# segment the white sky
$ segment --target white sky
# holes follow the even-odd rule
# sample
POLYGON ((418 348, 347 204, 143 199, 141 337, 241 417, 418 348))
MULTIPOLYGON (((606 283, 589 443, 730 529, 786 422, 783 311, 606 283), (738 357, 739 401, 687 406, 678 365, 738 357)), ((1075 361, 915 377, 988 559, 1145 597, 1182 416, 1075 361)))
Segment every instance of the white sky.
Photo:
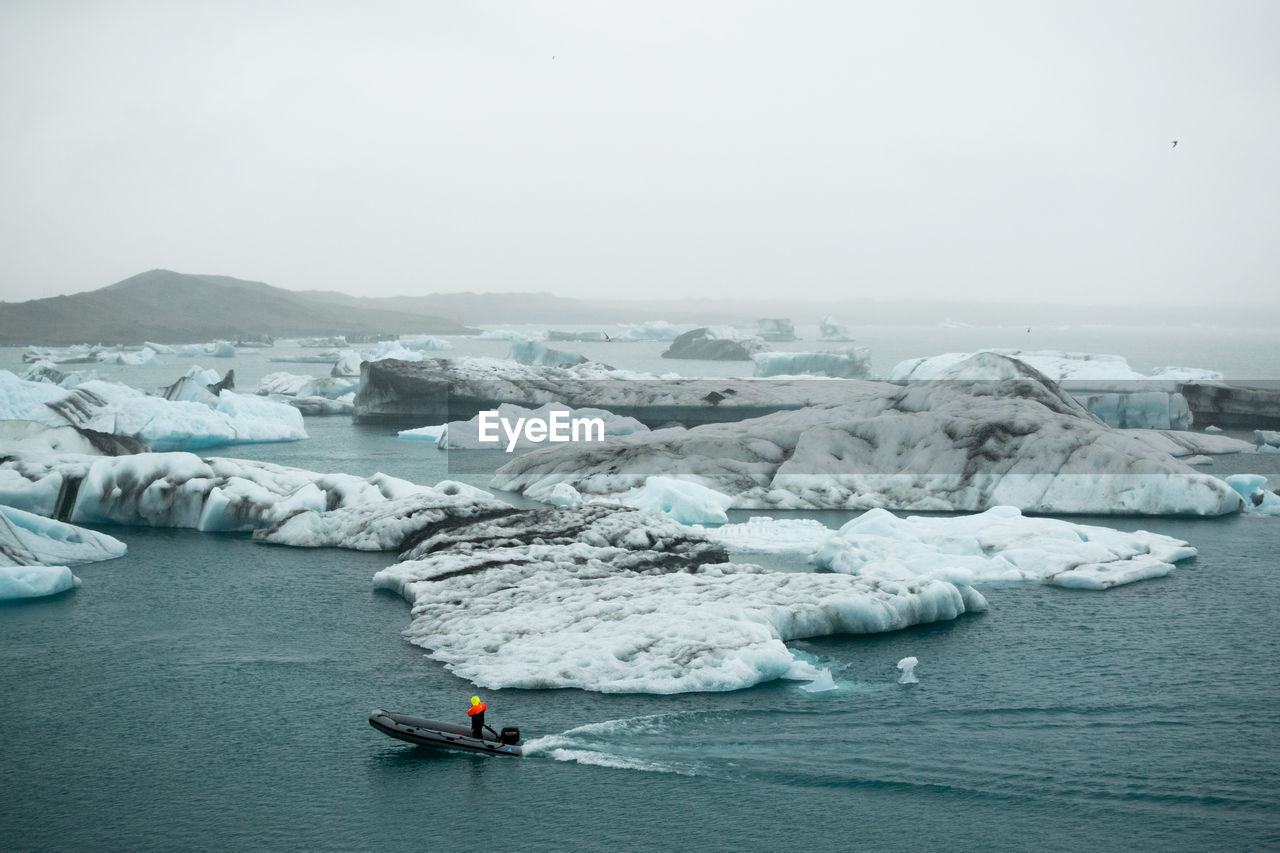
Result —
POLYGON ((1087 302, 1280 300, 1280 48, 1280 2, 739 2, 461 2, 76 2, 5 0, 0 13, 0 299, 18 300, 95 288, 155 267, 374 295, 464 290, 547 290, 564 295, 948 298, 1087 302))

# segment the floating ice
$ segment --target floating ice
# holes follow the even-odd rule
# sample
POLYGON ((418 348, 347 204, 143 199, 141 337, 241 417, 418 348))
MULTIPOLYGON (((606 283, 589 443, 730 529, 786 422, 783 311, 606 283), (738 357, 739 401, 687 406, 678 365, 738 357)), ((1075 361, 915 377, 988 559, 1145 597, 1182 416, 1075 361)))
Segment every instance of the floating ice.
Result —
POLYGON ((440 424, 411 429, 401 430, 396 433, 400 439, 439 442, 448 429, 448 424, 440 424))
POLYGON ((563 483, 557 483, 550 486, 530 492, 527 497, 548 503, 554 506, 577 506, 584 502, 582 495, 570 485, 563 483))
POLYGON ((805 375, 813 375, 837 378, 866 378, 870 373, 870 350, 864 346, 841 351, 821 352, 769 352, 753 354, 752 359, 755 364, 755 376, 762 377, 805 375))
POLYGON ((453 344, 441 338, 424 334, 402 334, 399 338, 399 342, 405 349, 423 351, 440 351, 453 349, 453 344))
POLYGON ((120 352, 115 355, 114 359, 115 363, 122 365, 138 366, 143 365, 156 365, 160 364, 156 351, 148 347, 144 347, 136 352, 120 352))
POLYGON ((548 331, 544 329, 531 329, 521 330, 506 328, 496 328, 498 329, 485 330, 474 336, 475 340, 489 341, 545 340, 548 336, 548 331))
POLYGON ((847 575, 770 572, 759 567, 726 563, 724 550, 670 520, 639 511, 589 505, 567 509, 512 511, 500 517, 450 525, 417 541, 400 562, 374 575, 374 585, 395 591, 413 603, 413 620, 405 635, 460 676, 484 687, 577 688, 607 692, 671 693, 736 689, 779 678, 818 679, 819 673, 787 650, 787 640, 832 634, 889 631, 985 609, 985 600, 970 588, 932 579, 904 582, 855 578, 847 575))
POLYGON ((1280 495, 1267 487, 1268 477, 1258 474, 1239 474, 1226 477, 1226 481, 1244 500, 1246 512, 1268 515, 1280 515, 1280 495))
POLYGON ((1161 368, 1151 375, 1145 375, 1132 369, 1123 356, 1056 351, 1038 351, 993 348, 971 353, 951 353, 902 361, 890 371, 890 381, 958 379, 981 380, 1008 378, 1007 370, 998 360, 973 358, 984 353, 991 353, 1014 359, 1031 367, 1053 381, 1080 380, 1132 380, 1155 379, 1178 380, 1211 380, 1224 378, 1220 372, 1198 368, 1161 368))
POLYGON ((836 532, 815 519, 752 517, 747 522, 726 524, 711 528, 697 528, 709 538, 722 544, 731 551, 751 553, 795 553, 807 555, 815 551, 836 532))
POLYGON ((727 521, 726 511, 732 503, 732 497, 695 483, 666 477, 648 477, 643 485, 620 496, 617 500, 622 504, 644 510, 665 515, 683 524, 723 523, 727 521))
POLYGON ((1253 432, 1255 443, 1260 451, 1265 452, 1280 452, 1280 431, 1256 430, 1253 432))
POLYGON ((665 321, 652 321, 637 324, 623 325, 613 337, 618 340, 633 341, 658 341, 673 340, 681 334, 680 329, 665 321))
POLYGON ((851 380, 848 404, 786 411, 737 422, 640 433, 603 442, 553 445, 516 458, 496 472, 491 487, 522 492, 548 483, 567 482, 584 495, 617 497, 653 476, 678 476, 697 481, 733 497, 734 508, 859 509, 878 507, 923 511, 976 511, 1007 504, 1036 513, 1219 515, 1240 511, 1240 498, 1220 479, 1198 472, 1121 430, 1108 429, 1055 387, 1031 378, 985 383, 922 383, 903 387, 851 380))
POLYGON ((59 593, 80 585, 80 580, 73 575, 69 566, 121 557, 126 551, 126 546, 112 537, 9 507, 0 505, 0 600, 40 597, 59 593))
POLYGON ((110 536, 0 504, 0 565, 44 566, 71 566, 117 558, 124 555, 127 549, 123 543, 110 536))
POLYGON ((821 340, 828 341, 853 341, 854 339, 848 327, 835 321, 832 315, 827 315, 821 320, 819 331, 819 336, 821 340))
POLYGON ((897 664, 897 668, 903 673, 897 682, 901 684, 918 683, 918 680, 914 673, 914 669, 918 663, 918 659, 913 656, 902 658, 897 664))
POLYGON ((300 415, 292 407, 265 399, 224 390, 216 399, 215 409, 201 402, 157 398, 120 384, 96 380, 84 382, 69 392, 46 383, 24 381, 7 371, 0 371, 0 418, 32 420, 51 426, 71 425, 100 432, 137 438, 156 450, 195 449, 221 444, 295 440, 307 437, 300 415))
MULTIPOLYGON (((648 427, 631 417, 620 416, 603 409, 593 408, 574 408, 552 401, 533 410, 513 404, 501 404, 496 409, 498 418, 514 426, 521 418, 548 421, 552 412, 565 412, 570 422, 581 419, 600 419, 603 423, 605 437, 649 432, 648 427)), ((440 446, 451 450, 460 449, 506 449, 509 443, 508 435, 498 430, 499 442, 480 442, 479 437, 480 414, 470 420, 450 422, 440 441, 440 446)), ((522 430, 515 446, 517 448, 540 447, 540 443, 530 441, 522 430)), ((490 436, 494 434, 491 425, 490 436)))
POLYGON ((493 499, 491 494, 460 483, 445 480, 433 488, 423 487, 404 497, 323 512, 308 509, 290 516, 268 528, 254 530, 253 539, 274 544, 307 547, 339 547, 357 550, 383 551, 400 549, 410 535, 447 520, 469 518, 509 510, 509 505, 493 499))
POLYGON ((587 358, 581 354, 549 348, 539 340, 512 340, 508 355, 509 359, 521 364, 532 365, 559 366, 571 366, 588 362, 587 358))
POLYGON ((359 377, 361 372, 361 364, 364 360, 362 354, 354 350, 343 350, 338 357, 331 370, 331 375, 335 377, 359 377))
POLYGON ((74 576, 69 568, 64 566, 8 566, 0 565, 0 600, 13 600, 48 596, 63 592, 80 585, 80 579, 74 576))
POLYGON ((965 584, 1032 580, 1060 586, 1091 589, 1103 589, 1172 573, 1174 563, 1197 554, 1186 542, 1146 531, 1127 533, 1104 527, 1074 524, 1057 519, 1024 517, 1016 508, 1003 506, 978 514, 959 517, 898 517, 882 509, 873 509, 847 523, 818 549, 811 562, 832 571, 867 577, 895 579, 930 578, 965 584))

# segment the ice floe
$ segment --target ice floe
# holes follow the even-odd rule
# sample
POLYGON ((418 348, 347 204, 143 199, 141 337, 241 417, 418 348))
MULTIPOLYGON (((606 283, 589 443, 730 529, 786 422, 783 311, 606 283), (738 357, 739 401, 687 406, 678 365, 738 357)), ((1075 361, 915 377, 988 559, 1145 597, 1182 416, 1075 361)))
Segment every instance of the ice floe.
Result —
POLYGON ((419 540, 398 563, 374 575, 374 585, 397 592, 414 604, 407 637, 456 674, 483 687, 576 688, 606 692, 670 693, 737 689, 779 678, 819 681, 824 673, 786 648, 788 640, 833 634, 882 632, 945 619, 986 608, 984 598, 971 588, 937 580, 891 581, 839 575, 778 572, 727 562, 724 550, 688 528, 649 513, 600 505, 565 509, 517 511, 448 526, 419 540))
POLYGON ((540 340, 512 340, 508 354, 509 359, 521 364, 532 365, 557 366, 571 366, 581 364, 589 361, 586 357, 577 353, 559 350, 548 347, 540 340))
POLYGON ((495 499, 487 492, 455 481, 444 481, 433 487, 417 487, 413 493, 399 498, 364 503, 324 512, 307 509, 292 515, 267 528, 255 529, 253 539, 267 543, 304 547, 338 547, 356 550, 385 551, 401 549, 411 535, 428 529, 446 520, 470 518, 509 509, 509 505, 495 499))
POLYGON ((1273 489, 1267 488, 1268 479, 1265 475, 1255 474, 1238 474, 1226 477, 1226 482, 1241 495, 1244 500, 1246 512, 1267 515, 1280 515, 1280 497, 1273 489))
POLYGON ((247 531, 271 525, 305 509, 318 512, 377 503, 429 492, 431 488, 379 473, 366 478, 340 473, 326 474, 263 462, 215 457, 203 458, 183 451, 115 457, 19 455, 0 463, 0 500, 42 515, 52 515, 59 496, 75 482, 69 518, 72 522, 181 527, 210 531, 247 531))
POLYGON ((1001 505, 1014 505, 1027 512, 1162 515, 1219 515, 1240 511, 1240 497, 1221 480, 1197 471, 1141 441, 1103 425, 1055 387, 1030 378, 984 383, 919 383, 902 387, 863 382, 864 394, 856 404, 785 411, 735 423, 662 430, 612 438, 605 442, 556 445, 515 458, 496 472, 491 487, 521 492, 565 482, 586 496, 619 496, 655 475, 689 479, 732 496, 734 508, 845 509, 885 508, 924 511, 978 511, 1001 505))
POLYGON ((757 353, 752 356, 756 377, 767 377, 801 375, 812 375, 836 378, 867 378, 870 374, 870 351, 865 346, 838 351, 818 352, 775 352, 757 353))
POLYGON ((0 601, 53 595, 80 585, 80 580, 73 575, 70 566, 116 558, 126 554, 126 546, 112 537, 0 504, 0 601))
POLYGON ((152 396, 121 384, 96 380, 84 382, 69 391, 47 383, 23 381, 8 371, 0 370, 0 418, 32 420, 52 426, 70 425, 111 434, 134 437, 156 450, 197 449, 220 444, 295 440, 307 437, 300 414, 292 407, 266 399, 225 390, 203 402, 152 396))
MULTIPOLYGON (((603 436, 617 436, 648 432, 649 428, 634 418, 623 416, 598 408, 573 408, 560 403, 552 402, 536 408, 527 408, 514 404, 502 404, 496 407, 496 422, 493 417, 486 417, 488 437, 498 436, 498 442, 480 440, 480 413, 467 421, 450 422, 438 440, 442 449, 507 449, 511 439, 497 424, 499 420, 511 426, 532 419, 548 422, 553 412, 563 413, 568 422, 597 419, 603 423, 603 436)), ((522 430, 511 449, 521 449, 539 446, 541 442, 532 442, 522 430)), ((423 429, 435 430, 439 427, 432 426, 423 429)))
POLYGON ((1197 553, 1188 543, 1163 535, 1142 531, 1127 533, 1100 526, 1075 524, 1057 519, 1025 517, 1014 507, 997 507, 979 514, 957 517, 898 517, 884 510, 871 510, 846 524, 820 546, 810 559, 817 565, 830 571, 889 579, 929 578, 970 585, 997 582, 1038 581, 1058 586, 1102 589, 1169 574, 1177 561, 1193 557, 1197 553))
POLYGON ((961 352, 909 359, 898 363, 890 372, 889 381, 988 379, 1008 378, 1006 366, 1000 360, 973 358, 983 353, 995 354, 1014 359, 1027 365, 1055 382, 1069 381, 1098 380, 1106 381, 1160 379, 1169 380, 1207 380, 1222 379, 1222 373, 1210 369, 1169 367, 1159 368, 1150 375, 1133 370, 1123 356, 1058 351, 1007 349, 994 348, 971 353, 961 352))

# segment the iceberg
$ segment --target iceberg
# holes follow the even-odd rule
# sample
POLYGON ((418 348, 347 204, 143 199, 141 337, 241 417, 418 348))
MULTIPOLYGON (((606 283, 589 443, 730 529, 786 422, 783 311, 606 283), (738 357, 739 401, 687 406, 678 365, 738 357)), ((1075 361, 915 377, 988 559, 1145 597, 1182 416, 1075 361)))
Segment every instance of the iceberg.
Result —
POLYGON ((585 363, 589 359, 577 353, 552 349, 548 347, 540 341, 534 340, 512 340, 508 355, 509 359, 521 364, 532 365, 557 366, 571 366, 585 363))
POLYGON ((620 326, 618 331, 614 336, 614 340, 631 341, 656 341, 673 340, 680 335, 679 329, 666 321, 650 321, 641 323, 620 326))
POLYGON ((81 581, 66 566, 8 566, 0 565, 0 601, 42 597, 53 595, 69 590, 80 585, 81 581))
POLYGON ((1255 443, 1258 449, 1264 452, 1280 452, 1280 431, 1268 430, 1254 430, 1254 437, 1255 443))
MULTIPOLYGON (((618 497, 618 502, 624 505, 667 516, 675 521, 688 525, 727 522, 726 511, 734 500, 729 496, 693 482, 664 477, 647 477, 644 484, 618 497)), ((573 500, 566 492, 560 492, 561 496, 573 500)), ((573 488, 562 483, 556 486, 562 488, 573 488)))
POLYGON ((703 327, 686 332, 673 339, 669 348, 661 354, 662 359, 733 360, 746 361, 751 359, 753 355, 767 349, 767 345, 761 338, 742 338, 732 334, 731 330, 714 329, 703 327))
POLYGON ((636 510, 589 505, 545 510, 511 510, 501 516, 453 523, 425 536, 401 555, 402 561, 375 574, 374 586, 398 593, 413 604, 412 621, 404 635, 455 674, 486 688, 576 688, 604 692, 672 693, 735 690, 778 678, 813 680, 822 674, 786 647, 786 641, 831 634, 884 632, 985 610, 985 599, 971 588, 934 580, 904 582, 862 579, 847 575, 771 572, 756 566, 728 563, 723 549, 676 522, 636 510))
POLYGON ((507 328, 499 328, 488 330, 484 330, 474 336, 474 340, 487 341, 510 341, 533 340, 545 340, 548 336, 548 331, 544 329, 526 330, 519 330, 507 328))
POLYGON ((364 360, 363 355, 355 350, 343 350, 338 356, 331 369, 331 377, 359 377, 361 372, 361 364, 364 360))
MULTIPOLYGON (((0 370, 0 418, 32 420, 51 426, 69 425, 108 434, 133 437, 157 450, 196 449, 219 444, 295 440, 307 437, 300 414, 292 407, 269 400, 224 390, 215 398, 210 394, 203 402, 150 396, 124 385, 97 380, 85 381, 69 392, 47 383, 24 381, 7 371, 0 370)), ((186 380, 190 395, 205 395, 192 380, 186 380)))
POLYGON ((758 353, 752 356, 755 366, 755 376, 760 377, 807 375, 860 379, 870 376, 870 352, 868 348, 858 347, 841 351, 823 352, 778 352, 758 353))
POLYGON ((72 566, 118 558, 128 552, 125 544, 110 536, 0 504, 0 565, 19 566, 72 566))
POLYGON ((1226 477, 1226 481, 1244 500, 1246 512, 1267 515, 1280 515, 1280 496, 1274 490, 1266 488, 1268 479, 1265 475, 1255 474, 1239 474, 1226 477))
POLYGON ((445 424, 438 424, 412 429, 400 430, 396 432, 400 439, 420 441, 429 441, 439 443, 447 431, 449 425, 445 424))
MULTIPOLYGON (((574 408, 554 402, 533 409, 511 404, 503 404, 496 407, 497 417, 513 425, 521 419, 549 420, 552 412, 564 412, 570 422, 581 419, 599 419, 603 424, 603 432, 606 437, 649 432, 648 428, 634 418, 617 415, 607 410, 594 408, 574 408)), ((444 449, 505 449, 508 445, 508 436, 499 433, 499 443, 480 441, 480 414, 469 420, 450 422, 439 440, 439 446, 444 449)), ((514 448, 527 448, 541 446, 541 442, 531 442, 522 431, 514 448)))
POLYGON ((430 489, 379 473, 367 478, 344 474, 325 474, 262 462, 215 457, 203 458, 187 452, 159 452, 117 457, 18 455, 0 462, 0 496, 32 512, 51 516, 60 495, 67 495, 67 517, 71 522, 190 528, 213 532, 247 531, 271 525, 298 511, 311 510, 318 512, 387 501, 426 492, 430 489))
POLYGON ((1222 379, 1221 372, 1199 368, 1161 368, 1152 375, 1145 375, 1132 369, 1123 356, 1058 351, 991 348, 973 353, 950 353, 904 360, 891 369, 889 380, 896 382, 948 379, 968 379, 975 380, 1008 378, 999 361, 975 359, 975 355, 990 353, 1017 360, 1055 382, 1096 380, 1121 381, 1157 379, 1170 380, 1203 380, 1222 379))
POLYGON ((431 351, 453 350, 453 344, 441 338, 424 334, 402 334, 399 338, 400 345, 408 350, 431 351))
POLYGON ((827 315, 820 321, 819 336, 820 340, 835 342, 852 342, 854 339, 848 327, 835 321, 832 315, 827 315))
POLYGON ((80 585, 81 581, 71 573, 69 566, 117 558, 126 553, 126 546, 112 537, 9 507, 0 505, 0 601, 48 596, 59 593, 80 585))
POLYGON ((563 481, 585 495, 617 497, 655 475, 689 478, 732 496, 735 509, 886 509, 925 511, 980 511, 1005 504, 1045 514, 1220 515, 1240 511, 1240 498, 1225 482, 1195 470, 1138 439, 1100 423, 1054 385, 1023 379, 984 383, 916 383, 905 387, 861 382, 864 393, 858 403, 784 411, 731 424, 710 424, 622 436, 602 442, 553 445, 516 458, 495 472, 492 488, 521 492, 563 481))
MULTIPOLYGON (((999 380, 1027 377, 1058 383, 1099 419, 1115 428, 1189 429, 1193 421, 1193 415, 1186 399, 1171 381, 1153 382, 1156 378, 1169 380, 1174 369, 1164 368, 1170 375, 1150 378, 1132 370, 1123 357, 1050 351, 985 350, 975 353, 953 353, 901 362, 891 371, 890 382, 999 380)), ((1184 373, 1217 374, 1213 370, 1179 369, 1184 373)))
POLYGON ((1146 531, 1127 533, 1100 526, 1074 524, 1063 520, 1025 517, 1014 507, 1001 506, 973 515, 958 517, 898 517, 882 509, 871 510, 845 524, 814 552, 811 561, 827 570, 859 576, 901 580, 927 578, 971 585, 996 582, 1036 581, 1052 585, 1099 590, 1172 573, 1173 563, 1195 556, 1197 551, 1186 542, 1146 531))
POLYGON ((157 365, 161 363, 157 356, 157 352, 149 347, 144 347, 136 352, 120 352, 115 355, 114 360, 116 364, 133 366, 148 365, 157 365))
POLYGON ((511 510, 508 504, 495 500, 490 493, 453 481, 443 481, 434 487, 418 487, 413 493, 406 496, 325 511, 306 509, 265 528, 255 529, 253 539, 267 543, 303 547, 334 547, 370 551, 400 550, 410 537, 444 522, 492 515, 511 510))
POLYGON ((98 455, 124 455, 149 451, 145 444, 135 439, 102 433, 71 426, 52 427, 33 421, 15 420, 0 420, 0 457, 22 454, 62 455, 69 454, 98 455))

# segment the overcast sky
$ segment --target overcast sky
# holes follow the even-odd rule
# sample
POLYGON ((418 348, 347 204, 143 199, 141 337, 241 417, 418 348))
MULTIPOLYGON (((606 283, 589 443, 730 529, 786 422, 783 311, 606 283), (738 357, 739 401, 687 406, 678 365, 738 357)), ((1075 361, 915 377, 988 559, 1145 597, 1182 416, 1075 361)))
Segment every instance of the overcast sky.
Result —
POLYGON ((565 295, 949 298, 1086 302, 1280 300, 1280 2, 1201 2, 652 2, 85 2, 4 0, 0 16, 0 299, 19 300, 96 288, 151 268, 230 275, 285 286, 381 295, 467 290, 546 290, 565 295))

